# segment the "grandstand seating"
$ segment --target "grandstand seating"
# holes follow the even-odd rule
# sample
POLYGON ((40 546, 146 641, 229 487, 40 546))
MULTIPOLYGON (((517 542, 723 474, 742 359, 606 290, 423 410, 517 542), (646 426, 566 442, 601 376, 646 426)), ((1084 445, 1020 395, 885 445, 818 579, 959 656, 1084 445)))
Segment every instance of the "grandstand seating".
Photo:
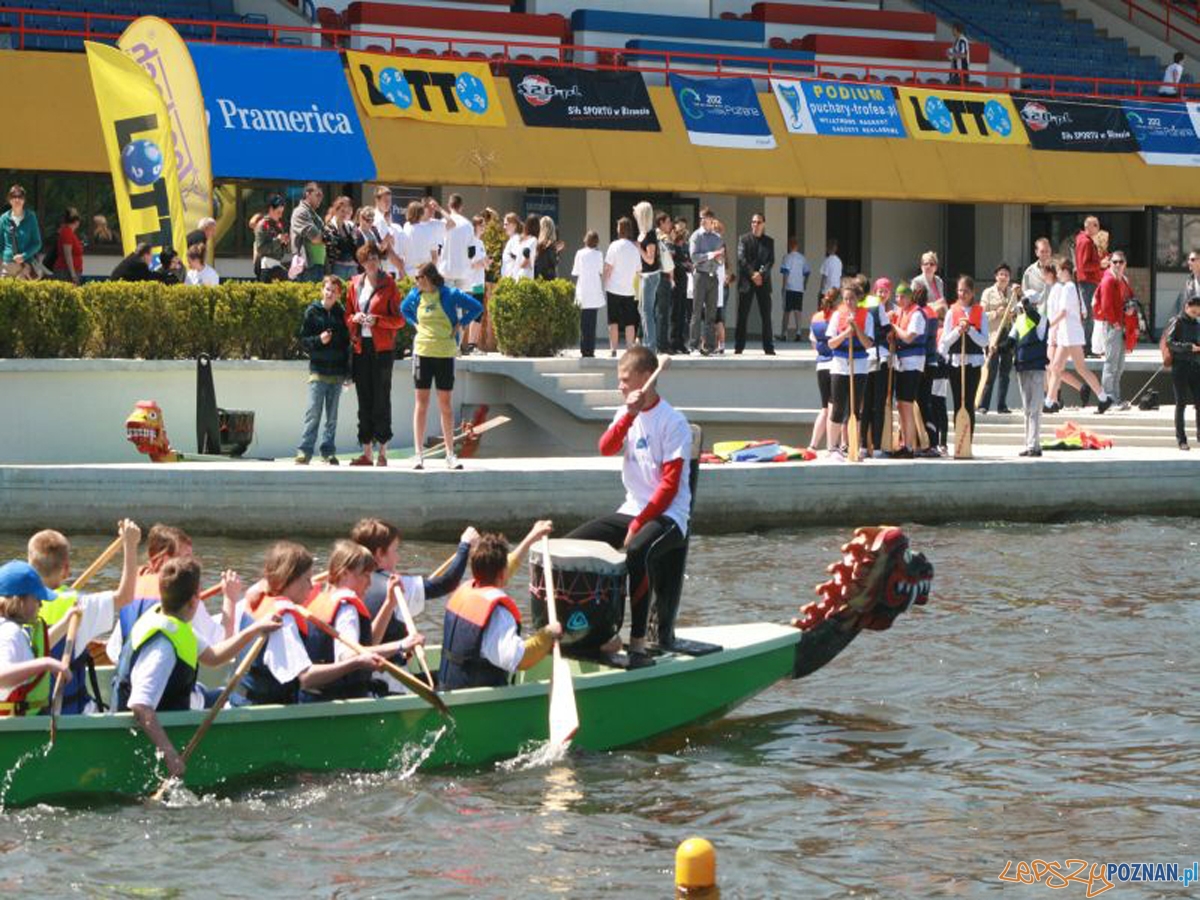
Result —
MULTIPOLYGON (((396 52, 423 52, 442 53, 451 47, 447 39, 468 40, 452 48, 464 56, 472 52, 494 55, 505 53, 507 42, 529 42, 559 45, 566 43, 569 28, 563 16, 516 13, 488 9, 365 2, 352 2, 342 16, 350 32, 366 32, 361 36, 350 36, 351 49, 369 49, 389 41, 380 35, 395 34, 404 35, 403 46, 396 45, 396 52)), ((554 59, 559 56, 545 48, 518 48, 512 48, 512 54, 554 59)))
MULTIPOLYGON (((1052 0, 914 0, 917 5, 949 22, 961 21, 971 40, 987 42, 998 52, 1028 72, 1051 75, 1074 75, 1153 82, 1161 78, 1163 66, 1159 60, 1134 54, 1123 40, 1101 36, 1091 22, 1078 20, 1052 0)), ((1130 94, 1136 91, 1129 85, 1099 85, 1099 93, 1130 94)), ((1055 87, 1060 90, 1091 90, 1092 84, 1056 80, 1055 87)), ((1050 89, 1049 79, 1025 79, 1022 83, 1027 90, 1050 89)))

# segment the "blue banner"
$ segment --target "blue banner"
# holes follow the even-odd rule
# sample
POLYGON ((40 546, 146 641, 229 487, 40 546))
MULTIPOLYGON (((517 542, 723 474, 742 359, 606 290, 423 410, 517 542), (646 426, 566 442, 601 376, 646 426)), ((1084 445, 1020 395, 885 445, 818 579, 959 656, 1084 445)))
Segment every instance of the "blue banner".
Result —
POLYGON ((751 78, 720 78, 704 79, 670 75, 670 83, 692 144, 702 146, 749 149, 770 149, 775 147, 775 140, 761 107, 751 78))
POLYGON ((772 79, 772 87, 789 133, 797 134, 904 138, 907 134, 891 86, 830 81, 803 81, 772 79))
POLYGON ((1126 118, 1144 161, 1153 165, 1200 166, 1200 139, 1187 108, 1183 104, 1123 101, 1126 118))
POLYGON ((295 181, 374 181, 377 169, 366 142, 338 52, 264 48, 192 43, 188 44, 198 75, 207 111, 213 176, 295 181))

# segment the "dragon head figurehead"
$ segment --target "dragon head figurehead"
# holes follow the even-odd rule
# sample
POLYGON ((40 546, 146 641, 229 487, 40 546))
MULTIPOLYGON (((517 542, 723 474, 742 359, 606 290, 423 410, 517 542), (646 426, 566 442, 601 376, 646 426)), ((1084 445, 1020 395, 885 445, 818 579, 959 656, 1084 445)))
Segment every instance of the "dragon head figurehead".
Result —
POLYGON ((176 462, 182 457, 171 447, 166 431, 163 413, 156 401, 138 401, 134 409, 127 418, 125 425, 128 440, 135 445, 139 452, 148 455, 153 462, 176 462))
POLYGON ((792 624, 804 633, 797 649, 795 678, 808 674, 830 661, 863 629, 881 631, 890 628, 895 618, 913 604, 924 605, 928 600, 934 569, 923 554, 913 552, 903 530, 895 526, 859 527, 850 541, 841 547, 842 558, 827 568, 830 578, 815 588, 820 599, 803 606, 792 624))

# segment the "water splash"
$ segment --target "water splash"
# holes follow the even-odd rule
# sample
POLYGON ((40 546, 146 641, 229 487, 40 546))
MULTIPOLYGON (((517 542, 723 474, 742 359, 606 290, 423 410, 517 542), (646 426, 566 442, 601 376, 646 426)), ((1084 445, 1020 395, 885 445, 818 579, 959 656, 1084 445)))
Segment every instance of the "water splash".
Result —
POLYGON ((19 756, 0 781, 0 813, 7 811, 7 800, 15 778, 22 768, 30 761, 37 758, 46 758, 51 750, 51 745, 47 742, 31 749, 19 756))
POLYGON ((449 732, 452 723, 445 723, 435 730, 427 732, 417 741, 406 743, 393 758, 389 774, 393 777, 397 777, 403 782, 412 777, 432 755, 442 737, 449 732))
POLYGON ((569 744, 555 744, 549 741, 533 741, 522 745, 517 756, 511 759, 498 762, 495 767, 500 771, 507 772, 519 772, 553 765, 565 759, 569 750, 569 744))

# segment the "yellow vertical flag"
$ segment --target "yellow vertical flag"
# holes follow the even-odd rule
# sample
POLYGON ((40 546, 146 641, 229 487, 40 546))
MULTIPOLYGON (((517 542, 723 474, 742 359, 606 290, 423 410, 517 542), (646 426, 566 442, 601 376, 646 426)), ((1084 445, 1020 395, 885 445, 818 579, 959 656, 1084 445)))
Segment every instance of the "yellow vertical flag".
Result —
POLYGON ((154 81, 139 65, 116 49, 92 42, 84 42, 112 177, 124 250, 130 254, 139 243, 148 243, 157 250, 170 247, 186 258, 186 228, 170 122, 165 104, 154 81))
MULTIPOLYGON (((214 198, 210 148, 203 95, 191 54, 179 34, 168 22, 153 16, 143 16, 131 23, 118 40, 118 47, 147 72, 156 84, 166 106, 175 148, 176 169, 183 204, 185 232, 197 228, 200 220, 213 216, 214 198)), ((210 260, 213 247, 209 246, 210 260)))

